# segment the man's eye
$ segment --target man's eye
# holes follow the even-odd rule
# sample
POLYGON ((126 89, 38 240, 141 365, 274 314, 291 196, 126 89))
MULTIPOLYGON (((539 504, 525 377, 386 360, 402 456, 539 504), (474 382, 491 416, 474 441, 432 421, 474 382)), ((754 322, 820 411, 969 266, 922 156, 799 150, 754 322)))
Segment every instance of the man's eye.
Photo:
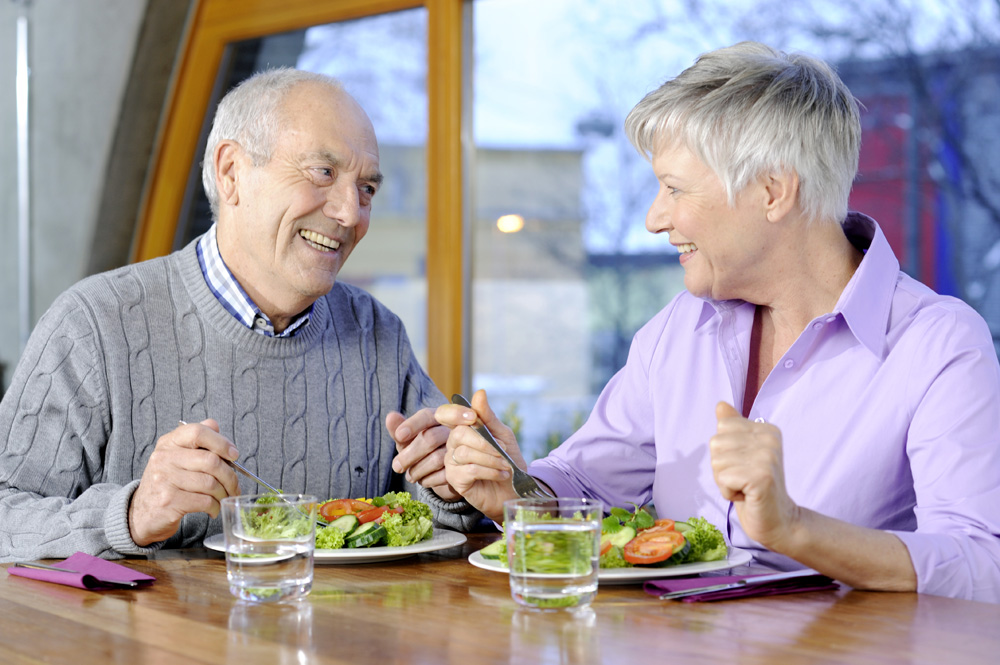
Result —
POLYGON ((334 175, 334 171, 332 168, 319 167, 312 169, 319 177, 324 178, 332 178, 334 175))
POLYGON ((362 190, 368 197, 372 197, 376 194, 377 190, 374 186, 370 185, 363 185, 362 190))

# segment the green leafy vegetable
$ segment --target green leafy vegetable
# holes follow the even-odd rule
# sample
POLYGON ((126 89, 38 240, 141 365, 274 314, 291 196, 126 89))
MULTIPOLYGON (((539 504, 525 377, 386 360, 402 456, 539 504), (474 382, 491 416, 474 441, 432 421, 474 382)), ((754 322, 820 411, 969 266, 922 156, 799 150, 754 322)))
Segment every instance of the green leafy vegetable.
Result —
POLYGON ((633 567, 633 564, 625 561, 622 555, 622 548, 613 545, 607 552, 600 557, 600 568, 610 569, 615 568, 626 568, 633 567))
POLYGON ((382 505, 393 509, 402 507, 403 513, 386 513, 382 523, 387 533, 387 545, 398 547, 412 545, 432 537, 433 533, 432 513, 428 505, 416 500, 407 492, 391 492, 379 497, 382 505))
POLYGON ((410 515, 405 511, 401 513, 388 513, 382 523, 387 533, 387 545, 399 547, 412 545, 432 537, 433 531, 433 522, 422 515, 410 515))
POLYGON ((635 504, 633 513, 626 509, 618 507, 612 507, 610 510, 610 515, 602 521, 602 533, 611 534, 615 533, 625 526, 633 527, 636 532, 652 527, 655 523, 655 519, 652 514, 635 504))
POLYGON ((593 532, 581 531, 569 531, 553 529, 524 532, 515 531, 513 537, 516 564, 519 568, 523 566, 524 571, 536 573, 556 573, 572 575, 588 574, 591 570, 594 547, 593 532))
POLYGON ((310 532, 311 526, 309 516, 290 504, 281 505, 277 496, 264 496, 257 500, 254 506, 243 509, 240 513, 244 528, 248 534, 261 539, 284 539, 293 538, 310 532))
POLYGON ((610 515, 602 520, 602 533, 609 534, 618 533, 623 527, 621 520, 616 515, 610 515))
POLYGON ((345 541, 345 535, 343 531, 337 527, 328 525, 322 528, 318 528, 316 534, 316 549, 340 549, 344 547, 345 541))
POLYGON ((408 492, 390 492, 380 497, 382 504, 391 508, 402 508, 404 515, 409 515, 413 517, 424 517, 428 520, 432 520, 432 515, 429 505, 414 499, 408 492))
POLYGON ((724 537, 720 531, 706 519, 702 517, 693 517, 685 522, 679 522, 674 526, 685 538, 691 546, 690 550, 683 560, 684 563, 696 561, 713 561, 725 559, 728 553, 724 537))

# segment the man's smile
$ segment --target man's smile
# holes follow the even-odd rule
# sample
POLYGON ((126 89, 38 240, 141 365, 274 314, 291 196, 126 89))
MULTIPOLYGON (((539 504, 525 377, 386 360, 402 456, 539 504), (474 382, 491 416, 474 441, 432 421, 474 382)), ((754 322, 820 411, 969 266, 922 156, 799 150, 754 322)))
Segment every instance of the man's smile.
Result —
POLYGON ((305 230, 300 230, 299 235, 306 240, 309 245, 316 249, 323 251, 336 251, 340 246, 340 242, 313 231, 305 230))

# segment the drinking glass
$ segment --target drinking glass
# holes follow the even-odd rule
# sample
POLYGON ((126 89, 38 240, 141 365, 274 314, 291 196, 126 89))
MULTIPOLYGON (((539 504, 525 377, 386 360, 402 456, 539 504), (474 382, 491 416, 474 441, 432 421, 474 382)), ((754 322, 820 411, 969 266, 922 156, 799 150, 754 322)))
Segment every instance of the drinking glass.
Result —
POLYGON ((533 609, 562 609, 583 607, 589 604, 596 594, 598 583, 600 539, 603 505, 600 501, 580 498, 552 498, 548 499, 519 499, 506 502, 504 506, 504 528, 507 545, 509 574, 512 598, 519 604, 533 609))
POLYGON ((315 519, 318 502, 315 496, 296 494, 259 494, 228 497, 221 501, 226 552, 227 574, 231 593, 242 599, 257 602, 277 602, 304 598, 312 588, 315 542, 315 519))

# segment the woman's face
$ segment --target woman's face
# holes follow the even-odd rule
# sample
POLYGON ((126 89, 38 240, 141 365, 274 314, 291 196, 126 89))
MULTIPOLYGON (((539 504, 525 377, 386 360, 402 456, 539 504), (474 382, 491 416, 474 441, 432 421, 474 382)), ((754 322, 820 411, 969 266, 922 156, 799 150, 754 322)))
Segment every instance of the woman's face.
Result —
POLYGON ((653 233, 668 233, 670 243, 678 248, 685 273, 685 286, 694 296, 723 300, 738 298, 754 302, 754 295, 761 280, 766 278, 771 267, 766 266, 768 229, 764 208, 766 190, 758 183, 752 183, 738 195, 734 206, 730 206, 723 184, 710 168, 679 141, 662 147, 653 155, 652 166, 661 187, 646 216, 646 228, 653 233))

